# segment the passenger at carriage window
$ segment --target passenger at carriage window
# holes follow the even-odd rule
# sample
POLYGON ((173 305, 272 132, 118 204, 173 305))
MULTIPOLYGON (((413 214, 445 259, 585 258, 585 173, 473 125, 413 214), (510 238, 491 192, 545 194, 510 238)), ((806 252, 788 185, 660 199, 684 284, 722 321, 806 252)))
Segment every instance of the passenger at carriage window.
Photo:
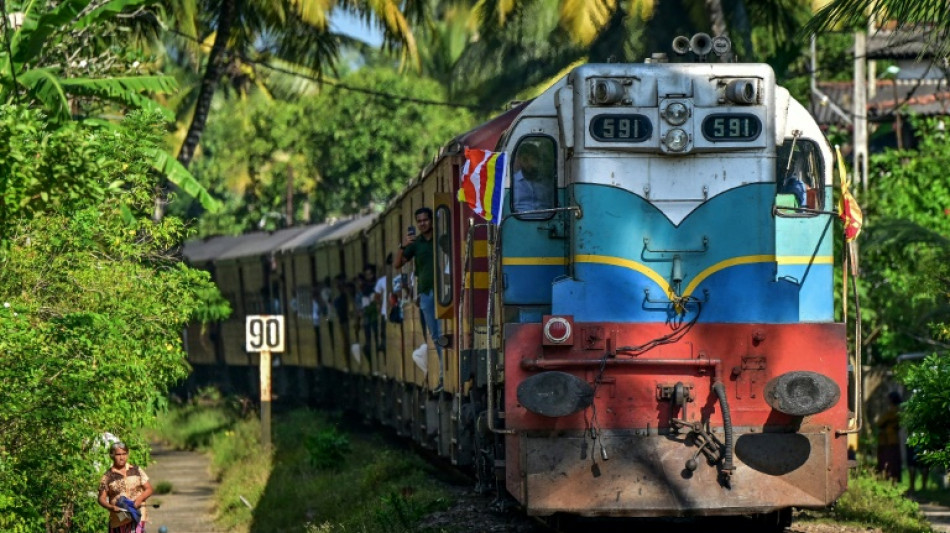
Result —
POLYGON ((555 208, 556 175, 554 171, 553 161, 554 141, 544 136, 523 141, 516 150, 513 161, 512 174, 512 195, 513 209, 515 213, 538 210, 555 208))
POLYGON ((388 280, 393 260, 392 252, 386 255, 386 266, 384 271, 377 279, 374 285, 373 291, 373 295, 379 314, 378 321, 379 325, 379 337, 376 349, 379 352, 385 352, 386 340, 385 342, 386 330, 386 325, 388 314, 388 280))
POLYGON ((435 314, 434 277, 434 235, 432 223, 433 213, 432 208, 422 207, 415 211, 415 218, 417 229, 416 233, 407 233, 395 256, 393 265, 397 270, 410 260, 414 260, 415 273, 420 310, 423 316, 423 324, 436 346, 439 364, 439 379, 438 386, 432 392, 442 392, 444 371, 442 348, 438 341, 441 335, 440 325, 435 314))
POLYGON ((373 264, 366 264, 364 268, 362 279, 362 284, 359 290, 360 294, 362 322, 365 342, 363 347, 364 355, 369 361, 372 357, 374 348, 378 349, 379 345, 379 333, 380 329, 379 310, 378 300, 376 297, 375 288, 378 281, 376 274, 376 266, 373 264))

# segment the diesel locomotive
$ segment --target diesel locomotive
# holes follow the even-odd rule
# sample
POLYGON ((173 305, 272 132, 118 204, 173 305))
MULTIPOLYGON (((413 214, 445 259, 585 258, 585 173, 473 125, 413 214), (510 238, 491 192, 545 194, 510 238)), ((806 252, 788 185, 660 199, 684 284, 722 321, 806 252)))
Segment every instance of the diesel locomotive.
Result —
POLYGON ((752 515, 779 529, 790 521, 791 507, 818 508, 832 503, 847 488, 848 435, 857 426, 854 377, 843 324, 835 322, 832 187, 833 153, 813 117, 777 83, 769 65, 714 61, 729 48, 728 40, 701 35, 674 41, 674 51, 695 56, 693 61, 673 62, 659 55, 641 64, 587 64, 576 68, 540 95, 447 142, 436 158, 382 212, 318 225, 186 243, 184 255, 191 263, 209 270, 235 311, 229 321, 187 331, 189 358, 199 378, 255 382, 257 356, 244 350, 245 315, 283 314, 287 327, 286 349, 274 363, 275 389, 279 397, 341 402, 476 474, 480 487, 511 495, 529 515, 644 517, 752 515), (433 209, 435 299, 442 335, 429 339, 414 300, 411 263, 396 272, 386 264, 422 206, 433 209), (504 154, 504 195, 493 221, 484 219, 458 200, 468 148, 504 154), (365 339, 356 308, 360 298, 344 284, 372 263, 388 287, 377 341, 365 339), (436 389, 439 346, 445 371, 444 391, 436 389))

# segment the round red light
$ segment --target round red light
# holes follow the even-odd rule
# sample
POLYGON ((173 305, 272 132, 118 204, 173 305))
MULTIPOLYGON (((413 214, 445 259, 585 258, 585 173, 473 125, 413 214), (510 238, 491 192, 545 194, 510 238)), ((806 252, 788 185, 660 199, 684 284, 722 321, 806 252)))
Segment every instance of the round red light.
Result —
POLYGON ((560 321, 555 321, 550 324, 549 329, 549 334, 554 340, 567 338, 566 337, 568 333, 567 323, 560 321))

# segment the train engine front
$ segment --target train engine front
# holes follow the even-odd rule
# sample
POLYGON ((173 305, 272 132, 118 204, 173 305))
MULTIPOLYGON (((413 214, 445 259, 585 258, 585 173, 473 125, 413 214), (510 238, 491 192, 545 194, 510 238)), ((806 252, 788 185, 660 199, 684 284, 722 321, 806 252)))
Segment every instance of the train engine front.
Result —
POLYGON ((640 64, 596 64, 581 66, 524 108, 501 141, 510 162, 505 221, 500 229, 499 318, 503 325, 498 380, 503 381, 489 426, 504 442, 505 487, 531 514, 646 517, 756 514, 785 517, 791 507, 826 507, 845 490, 847 481, 847 431, 854 420, 848 405, 848 360, 844 325, 834 322, 833 274, 832 153, 810 114, 776 83, 769 65, 721 63, 672 63, 657 61, 640 64))

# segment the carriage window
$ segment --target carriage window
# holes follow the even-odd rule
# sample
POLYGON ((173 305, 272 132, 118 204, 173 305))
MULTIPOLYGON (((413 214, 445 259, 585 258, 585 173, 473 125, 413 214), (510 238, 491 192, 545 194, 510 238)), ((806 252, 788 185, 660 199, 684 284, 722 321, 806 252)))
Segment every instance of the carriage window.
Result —
MULTIPOLYGON (((530 136, 521 140, 515 150, 511 168, 512 184, 512 209, 514 213, 552 208, 556 207, 556 189, 557 185, 556 162, 556 145, 552 138, 544 136, 530 136)), ((553 213, 519 215, 518 219, 535 220, 552 218, 553 213)))
POLYGON ((449 306, 452 301, 452 283, 451 268, 452 264, 451 245, 451 212, 446 206, 439 206, 435 212, 435 226, 434 230, 436 239, 436 294, 438 303, 442 306, 449 306))
POLYGON ((822 209, 824 201, 824 186, 823 169, 819 147, 814 141, 798 138, 787 138, 782 146, 778 147, 778 156, 776 162, 776 179, 777 193, 786 196, 792 206, 814 209, 822 209))

